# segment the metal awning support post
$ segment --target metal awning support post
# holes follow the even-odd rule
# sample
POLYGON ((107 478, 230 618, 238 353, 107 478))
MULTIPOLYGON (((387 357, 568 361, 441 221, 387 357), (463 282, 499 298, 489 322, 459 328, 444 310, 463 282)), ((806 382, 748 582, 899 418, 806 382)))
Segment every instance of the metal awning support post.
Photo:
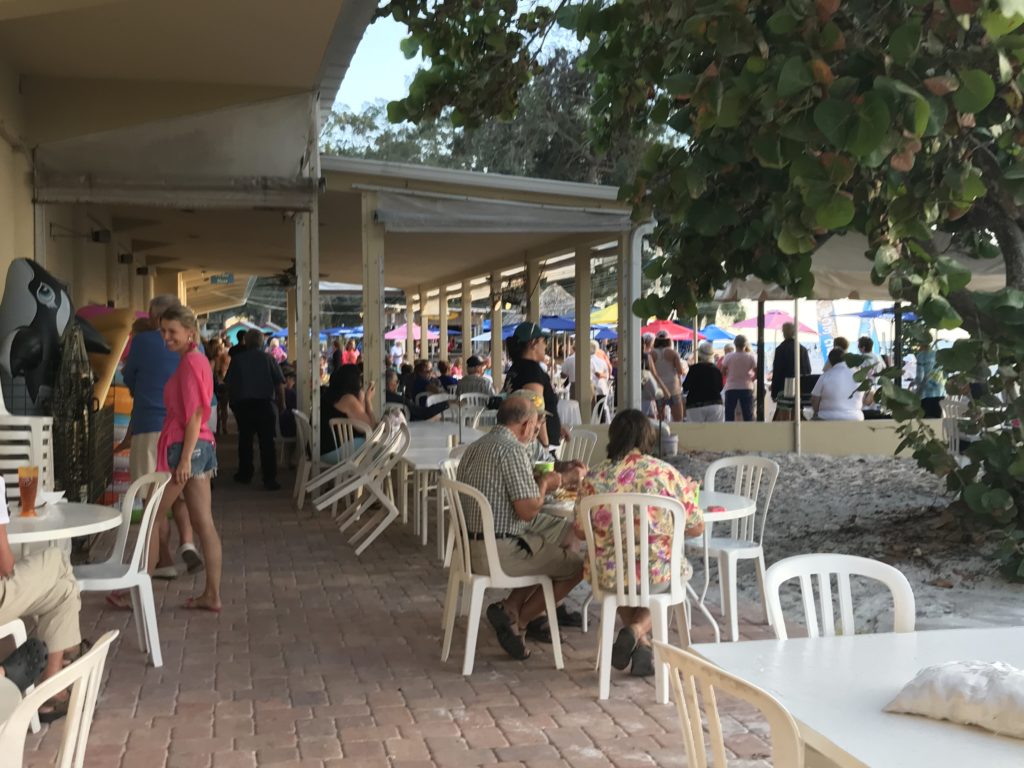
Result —
POLYGON ((759 299, 757 303, 758 310, 757 327, 757 421, 765 422, 765 410, 766 392, 765 379, 766 375, 765 330, 765 304, 763 299, 759 299))
POLYGON ((438 353, 439 360, 445 360, 450 362, 448 352, 448 298, 447 285, 445 284, 439 287, 439 355, 438 353))
POLYGON ((902 348, 903 342, 903 308, 901 302, 897 301, 894 304, 894 319, 895 325, 894 330, 893 353, 893 364, 900 372, 896 385, 902 388, 903 384, 903 352, 902 348))
POLYGON ((802 348, 799 342, 799 330, 800 326, 799 315, 799 299, 794 299, 794 346, 793 350, 794 358, 795 386, 793 412, 793 428, 794 452, 799 456, 802 450, 801 439, 802 410, 801 401, 801 376, 802 372, 800 362, 802 348))
POLYGON ((414 339, 415 313, 414 299, 418 298, 407 289, 406 294, 406 346, 405 355, 407 363, 414 366, 416 361, 414 339))
POLYGON ((494 384, 495 391, 500 392, 503 387, 503 368, 502 312, 503 302, 501 287, 501 272, 494 272, 490 274, 491 292, 491 354, 492 362, 491 373, 494 384))
MULTIPOLYGON (((579 404, 583 423, 589 423, 591 414, 592 392, 590 342, 591 329, 590 312, 592 299, 591 268, 591 248, 587 246, 575 249, 576 323, 575 361, 576 371, 576 394, 579 404)), ((620 320, 623 314, 620 310, 620 320)))
POLYGON ((420 297, 420 347, 422 360, 430 360, 430 352, 428 335, 429 331, 429 324, 427 308, 428 296, 428 291, 421 286, 419 295, 420 297))
POLYGON ((540 287, 541 273, 539 260, 535 259, 528 259, 526 263, 526 287, 528 300, 527 313, 527 319, 531 322, 538 324, 540 323, 540 287))
POLYGON ((643 244, 643 238, 653 232, 654 224, 649 221, 621 235, 618 264, 619 281, 618 364, 618 400, 619 408, 641 409, 641 320, 632 311, 633 302, 641 297, 642 287, 641 261, 643 244))
POLYGON ((385 353, 384 330, 384 272, 385 242, 384 227, 374 219, 378 201, 376 193, 368 192, 362 195, 363 310, 363 335, 364 386, 376 385, 372 405, 375 415, 382 415, 385 396, 382 367, 385 353))
POLYGON ((468 359, 472 354, 473 345, 471 340, 473 336, 472 319, 472 284, 470 280, 463 280, 461 288, 461 305, 462 353, 464 366, 468 365, 468 359))

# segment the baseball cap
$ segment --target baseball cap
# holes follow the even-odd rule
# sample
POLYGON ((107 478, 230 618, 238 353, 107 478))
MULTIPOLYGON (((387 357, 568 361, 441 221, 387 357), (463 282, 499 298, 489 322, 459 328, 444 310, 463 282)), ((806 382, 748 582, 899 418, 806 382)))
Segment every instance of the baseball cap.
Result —
POLYGON ((468 368, 474 368, 479 367, 483 365, 483 361, 477 356, 473 355, 468 358, 466 364, 468 368))
POLYGON ((516 327, 511 337, 521 343, 526 343, 533 340, 547 336, 549 333, 536 324, 531 322, 523 322, 516 327))
POLYGON ((669 338, 669 333, 667 329, 662 329, 657 332, 656 336, 660 339, 669 338))

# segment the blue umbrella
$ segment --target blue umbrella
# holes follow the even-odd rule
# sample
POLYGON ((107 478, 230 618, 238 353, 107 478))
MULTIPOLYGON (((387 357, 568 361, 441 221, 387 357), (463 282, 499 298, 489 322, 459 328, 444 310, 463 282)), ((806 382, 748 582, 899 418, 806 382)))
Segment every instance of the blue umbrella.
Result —
POLYGON ((612 326, 602 325, 594 326, 597 330, 593 337, 594 339, 599 341, 617 339, 618 337, 617 331, 612 326))
POLYGON ((552 332, 568 332, 575 331, 576 325, 574 319, 560 316, 544 316, 540 318, 540 324, 543 329, 552 332))
POLYGON ((700 330, 700 334, 704 335, 709 341, 729 340, 733 340, 736 336, 715 325, 711 324, 700 330))
MULTIPOLYGON (((860 312, 852 313, 848 313, 840 316, 858 317, 873 319, 881 318, 888 319, 896 317, 893 307, 888 308, 865 310, 860 312)), ((902 318, 907 321, 916 321, 916 315, 910 311, 902 311, 902 318)))

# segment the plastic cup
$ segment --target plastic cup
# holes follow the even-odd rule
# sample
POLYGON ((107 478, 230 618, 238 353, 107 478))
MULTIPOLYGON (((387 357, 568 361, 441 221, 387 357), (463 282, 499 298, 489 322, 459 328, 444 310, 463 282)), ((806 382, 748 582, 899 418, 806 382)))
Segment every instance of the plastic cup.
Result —
POLYGON ((23 466, 18 468, 18 475, 21 507, 20 510, 20 515, 24 517, 33 517, 37 515, 35 510, 39 476, 39 466, 23 466))
POLYGON ((555 464, 554 461, 538 461, 534 463, 533 473, 535 480, 538 481, 546 474, 554 471, 555 464))

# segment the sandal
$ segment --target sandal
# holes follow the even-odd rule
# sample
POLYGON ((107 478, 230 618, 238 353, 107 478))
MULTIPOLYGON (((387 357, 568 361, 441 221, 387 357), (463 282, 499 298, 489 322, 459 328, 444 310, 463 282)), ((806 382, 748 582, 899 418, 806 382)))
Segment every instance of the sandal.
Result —
POLYGON ((541 616, 529 622, 526 626, 525 634, 526 638, 537 642, 550 644, 552 641, 550 626, 546 616, 541 616))
POLYGON ((556 607, 556 617, 560 628, 561 627, 581 628, 583 624, 582 616, 582 612, 570 612, 563 604, 556 607))
POLYGON ((62 667, 66 667, 80 658, 92 648, 92 642, 84 638, 74 652, 66 651, 63 658, 62 667))
POLYGON ((38 711, 39 722, 47 724, 52 723, 66 716, 68 712, 69 702, 70 696, 63 698, 52 698, 48 700, 42 705, 38 711))
POLYGON ((630 627, 623 627, 618 634, 612 648, 611 657, 611 662, 612 666, 619 670, 624 670, 630 663, 631 658, 637 649, 638 641, 630 627))
POLYGON ((654 675, 654 668, 653 651, 651 647, 646 645, 638 645, 634 651, 632 657, 632 665, 630 671, 631 675, 637 677, 646 677, 654 675))
POLYGON ((114 609, 131 611, 133 608, 131 598, 127 590, 116 590, 106 594, 105 601, 108 606, 114 609))
POLYGON ((37 638, 29 638, 4 660, 0 664, 4 671, 4 676, 18 687, 22 693, 36 682, 46 667, 48 651, 46 644, 37 638))
POLYGON ((530 653, 526 648, 522 637, 512 629, 512 620, 499 601, 488 606, 487 613, 487 618, 496 632, 498 641, 501 646, 513 659, 522 660, 529 658, 530 653))

